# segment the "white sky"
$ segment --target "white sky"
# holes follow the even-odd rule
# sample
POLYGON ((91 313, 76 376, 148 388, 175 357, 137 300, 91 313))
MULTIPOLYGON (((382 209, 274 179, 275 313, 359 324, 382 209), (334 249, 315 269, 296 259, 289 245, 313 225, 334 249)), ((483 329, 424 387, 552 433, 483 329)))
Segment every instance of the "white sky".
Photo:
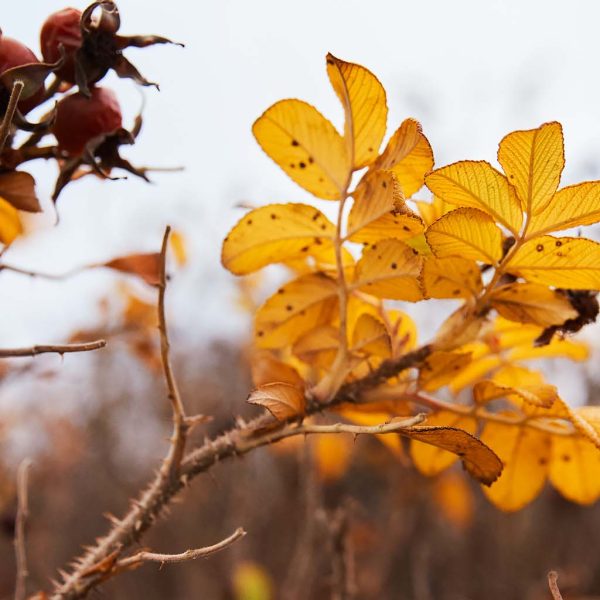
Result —
MULTIPOLYGON (((458 0, 448 1, 354 0, 286 2, 279 0, 196 1, 120 0, 123 33, 158 33, 186 43, 186 50, 166 46, 126 53, 147 77, 161 82, 161 92, 147 90, 146 126, 137 146, 126 152, 134 163, 161 166, 185 165, 185 174, 156 174, 153 187, 136 180, 102 183, 92 177, 68 187, 59 201, 60 226, 46 227, 13 247, 5 260, 24 267, 55 272, 125 253, 158 248, 164 224, 170 223, 186 235, 192 251, 191 264, 176 276, 171 289, 175 325, 197 335, 238 334, 244 318, 229 307, 234 292, 233 279, 219 264, 220 241, 242 212, 232 207, 241 200, 257 204, 310 199, 261 152, 250 132, 252 121, 274 102, 285 97, 299 97, 313 103, 339 126, 343 116, 325 75, 325 54, 329 51, 344 59, 358 62, 374 70, 388 91, 391 132, 408 115, 419 119, 434 148, 437 166, 461 159, 495 159, 498 140, 511 130, 534 127, 547 120, 560 120, 565 128, 567 164, 562 184, 600 177, 600 72, 598 68, 600 7, 598 2, 458 0)), ((115 275, 95 272, 56 284, 2 273, 0 345, 7 345, 56 340, 90 321, 96 311, 95 299, 113 289, 115 275)), ((0 24, 6 35, 19 38, 37 51, 37 34, 45 15, 64 6, 62 0, 28 0, 5 7, 0 24)), ((135 114, 141 99, 133 84, 109 78, 105 83, 115 85, 129 118, 135 114)), ((36 170, 40 195, 47 200, 53 185, 54 170, 41 164, 36 170)), ((72 5, 83 8, 86 3, 75 0, 72 5)))

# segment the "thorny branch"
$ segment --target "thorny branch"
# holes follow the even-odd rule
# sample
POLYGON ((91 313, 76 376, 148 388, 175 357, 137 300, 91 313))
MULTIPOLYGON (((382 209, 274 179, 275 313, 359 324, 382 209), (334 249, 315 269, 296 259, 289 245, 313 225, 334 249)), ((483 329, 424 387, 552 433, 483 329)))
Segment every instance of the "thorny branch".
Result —
POLYGON ((190 425, 186 418, 185 411, 177 383, 175 378, 170 359, 170 347, 167 323, 165 313, 165 297, 167 285, 166 262, 168 243, 171 228, 167 226, 163 238, 160 256, 160 263, 158 305, 158 313, 161 354, 164 376, 167 384, 168 392, 168 398, 171 404, 173 420, 173 431, 170 450, 163 463, 160 471, 163 476, 173 480, 177 477, 180 465, 184 454, 187 437, 190 425))
MULTIPOLYGON (((56 585, 49 600, 72 600, 85 597, 87 593, 106 579, 106 574, 94 571, 94 566, 100 563, 113 553, 121 553, 140 539, 145 532, 151 527, 174 496, 187 486, 191 479, 208 470, 217 463, 228 458, 241 455, 284 438, 318 432, 313 425, 299 425, 292 420, 277 422, 267 413, 247 423, 241 423, 215 438, 207 440, 199 447, 189 451, 180 465, 179 476, 174 479, 165 479, 160 472, 132 505, 130 509, 122 519, 111 518, 111 527, 108 533, 83 555, 74 561, 75 566, 71 573, 63 576, 63 582, 56 585)), ((316 414, 327 408, 358 400, 363 392, 376 386, 390 377, 417 366, 431 353, 431 347, 425 346, 396 359, 386 361, 364 379, 344 385, 326 405, 316 403, 312 397, 307 405, 307 415, 316 414)), ((403 422, 394 422, 393 427, 400 429, 403 422)), ((346 427, 326 426, 336 428, 340 434, 346 427)), ((366 433, 364 428, 358 433, 366 433)))
POLYGON ((6 349, 0 349, 0 358, 27 357, 32 357, 40 354, 49 353, 65 354, 70 353, 86 352, 100 349, 106 346, 106 341, 102 339, 90 342, 58 345, 35 345, 30 347, 6 349))
POLYGON ((548 583, 550 591, 554 600, 563 600, 563 597, 560 591, 557 583, 558 575, 556 571, 550 571, 548 574, 548 583))
POLYGON ((23 81, 18 80, 14 82, 11 92, 8 105, 5 112, 2 122, 0 125, 0 153, 3 150, 7 139, 10 133, 12 123, 21 94, 25 86, 23 81))
POLYGON ((16 576, 14 600, 24 600, 26 596, 26 583, 28 574, 26 553, 25 530, 28 513, 28 475, 32 462, 28 457, 20 463, 17 473, 17 501, 18 501, 15 525, 15 532, 14 541, 16 561, 16 576))
POLYGON ((213 545, 195 549, 191 549, 179 554, 165 554, 155 553, 148 551, 141 551, 133 555, 120 560, 115 563, 116 570, 130 569, 135 568, 146 562, 155 562, 163 564, 168 563, 177 563, 189 561, 204 557, 217 552, 229 546, 246 535, 246 531, 240 527, 228 537, 213 545))

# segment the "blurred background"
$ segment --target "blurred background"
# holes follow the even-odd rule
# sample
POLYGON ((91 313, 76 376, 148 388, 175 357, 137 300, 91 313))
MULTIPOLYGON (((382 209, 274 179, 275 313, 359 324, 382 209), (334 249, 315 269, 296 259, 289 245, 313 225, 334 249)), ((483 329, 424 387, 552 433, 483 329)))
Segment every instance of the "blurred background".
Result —
MULTIPOLYGON (((263 0, 207 2, 119 0, 124 33, 155 33, 186 43, 186 48, 163 46, 126 52, 146 78, 160 82, 161 92, 108 76, 103 84, 115 88, 129 124, 145 102, 143 135, 125 154, 136 165, 186 168, 182 173, 155 173, 152 186, 137 179, 104 183, 91 176, 68 186, 59 199, 57 226, 49 199, 56 175, 53 165, 37 164, 32 167, 46 214, 28 219, 29 234, 16 242, 2 259, 23 268, 55 274, 130 253, 157 250, 167 222, 184 236, 188 257, 185 265, 174 267, 168 299, 176 366, 190 409, 216 416, 206 433, 224 428, 240 413, 254 414, 243 405, 250 386, 244 355, 251 315, 243 308, 244 291, 219 262, 221 239, 244 212, 236 205, 309 200, 262 152, 251 135, 251 123, 272 103, 287 96, 308 100, 340 127, 344 116, 325 74, 326 52, 371 68, 388 91, 390 133, 408 116, 418 118, 433 147, 438 166, 462 159, 495 160, 498 141, 507 133, 557 119, 564 127, 567 162, 561 185, 600 178, 600 74, 597 67, 599 5, 590 1, 506 2, 305 1, 301 4, 263 0)), ((109 598, 244 598, 308 598, 328 597, 333 511, 342 506, 351 523, 359 598, 535 599, 547 597, 544 577, 549 568, 559 569, 571 598, 600 596, 600 559, 582 542, 600 522, 600 510, 569 505, 550 490, 518 515, 503 515, 492 509, 471 484, 424 480, 373 440, 361 440, 338 472, 321 457, 338 451, 292 447, 280 452, 263 451, 202 478, 147 539, 156 551, 174 551, 215 542, 240 524, 251 534, 230 550, 207 561, 158 570, 150 566, 116 580, 105 589, 109 598)), ((128 497, 146 480, 164 452, 169 418, 156 359, 152 311, 156 292, 124 277, 95 269, 58 282, 0 272, 1 347, 106 335, 115 342, 104 352, 82 356, 45 356, 0 364, 2 469, 0 598, 10 594, 14 572, 11 546, 14 515, 14 467, 25 455, 34 457, 29 543, 33 589, 43 585, 80 547, 105 530, 104 511, 125 511, 128 497)), ((5 35, 21 40, 39 54, 38 30, 48 14, 65 6, 62 0, 29 0, 4 11, 0 25, 5 35)), ((546 370, 567 401, 596 403, 597 353, 585 367, 557 361, 546 370)), ((444 318, 425 303, 408 311, 429 329, 444 318)), ((598 330, 583 334, 593 344, 598 330)))

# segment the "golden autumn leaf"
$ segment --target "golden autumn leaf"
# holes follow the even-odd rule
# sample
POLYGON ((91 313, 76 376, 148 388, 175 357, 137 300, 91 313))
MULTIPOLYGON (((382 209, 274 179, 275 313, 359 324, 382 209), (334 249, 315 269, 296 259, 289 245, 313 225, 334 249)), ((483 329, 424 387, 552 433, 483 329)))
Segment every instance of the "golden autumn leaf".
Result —
POLYGON ((372 355, 383 358, 387 358, 391 356, 391 342, 389 334, 383 322, 371 314, 363 313, 357 320, 352 332, 351 348, 353 352, 361 354, 372 355))
POLYGON ((530 385, 500 385, 496 381, 488 380, 484 380, 476 383, 473 389, 473 393, 474 401, 478 404, 483 404, 499 398, 506 398, 510 400, 521 400, 540 407, 549 408, 559 398, 557 390, 555 386, 543 383, 530 385))
POLYGON ((269 108, 254 124, 252 129, 255 137, 267 155, 271 158, 299 185, 317 197, 332 200, 340 199, 346 187, 351 170, 350 159, 345 141, 330 122, 317 109, 305 102, 293 99, 279 101, 269 108))
POLYGON ((423 298, 419 280, 422 259, 415 251, 399 240, 389 239, 378 242, 363 250, 362 257, 356 265, 355 278, 352 287, 366 292, 377 297, 415 302, 423 298))
POLYGON ((310 330, 296 340, 292 348, 292 353, 303 362, 319 368, 328 369, 333 362, 337 353, 340 342, 340 336, 337 328, 330 325, 323 325, 310 330))
POLYGON ((475 305, 469 302, 465 302, 462 306, 450 315, 440 326, 434 339, 434 349, 442 351, 450 351, 470 343, 476 339, 480 332, 485 322, 485 317, 479 314, 475 307, 475 305))
POLYGON ((494 290, 490 297, 491 304, 504 318, 522 323, 531 323, 544 327, 561 324, 570 319, 576 318, 579 314, 573 307, 566 296, 545 286, 533 283, 520 283, 516 282, 502 286, 494 290))
POLYGON ((182 233, 174 230, 171 233, 169 240, 170 246, 176 261, 178 265, 182 266, 186 264, 188 256, 187 255, 187 246, 186 241, 182 233))
POLYGON ((256 351, 251 358, 250 365, 253 384, 257 387, 270 383, 277 382, 282 382, 292 385, 301 389, 304 384, 303 380, 298 371, 291 366, 277 359, 269 351, 256 351))
POLYGON ((460 206, 478 209, 485 212, 508 229, 516 236, 519 232, 522 222, 522 213, 520 203, 515 194, 514 189, 508 182, 506 178, 485 161, 463 161, 446 166, 436 170, 427 176, 426 183, 430 190, 446 202, 460 206))
POLYGON ((480 271, 477 264, 472 260, 455 256, 439 258, 432 255, 424 260, 421 278, 425 297, 430 298, 471 298, 476 296, 483 288, 480 271))
POLYGON ((287 346, 292 343, 309 330, 329 322, 337 310, 338 294, 336 281, 322 274, 314 273, 302 276, 290 282, 283 286, 260 307, 255 318, 255 338, 257 346, 261 348, 277 348, 287 346))
POLYGON ((454 379, 471 361, 471 353, 467 352, 463 353, 455 352, 435 351, 424 361, 419 371, 419 387, 427 391, 434 391, 445 385, 454 379))
POLYGON ((13 171, 0 174, 0 197, 14 207, 19 210, 36 213, 42 211, 39 201, 35 192, 35 180, 28 172, 13 171))
MULTIPOLYGON (((427 476, 433 476, 439 474, 457 461, 458 457, 456 454, 437 446, 424 443, 413 438, 410 443, 410 451, 411 457, 416 468, 423 474, 427 476)), ((431 426, 442 427, 446 427, 463 430, 469 433, 474 434, 477 428, 477 423, 475 419, 468 415, 457 414, 453 412, 440 410, 427 416, 427 423, 431 426)))
POLYGON ((221 258, 223 266, 236 275, 248 274, 269 264, 320 253, 325 245, 331 246, 331 241, 335 236, 335 227, 320 211, 309 205, 301 204, 276 204, 258 208, 245 215, 232 229, 223 242, 221 258))
POLYGON ((427 241, 435 256, 440 257, 457 256, 496 265, 502 257, 502 233, 489 215, 479 210, 472 208, 459 208, 448 213, 428 227, 425 234, 427 241))
POLYGON ((150 285, 158 285, 160 281, 160 253, 139 253, 117 258, 102 264, 101 266, 139 277, 150 285))
POLYGON ((305 401, 304 394, 302 389, 288 383, 278 382, 274 382, 261 385, 250 394, 247 400, 248 403, 264 407, 278 420, 283 420, 304 413, 305 401))
POLYGON ((322 480, 329 481, 335 481, 344 475, 349 466, 354 445, 352 437, 335 434, 321 434, 312 438, 311 441, 314 445, 315 451, 315 461, 318 473, 322 480))
POLYGON ((447 213, 456 208, 455 206, 444 201, 435 195, 431 202, 427 202, 419 200, 414 201, 421 217, 427 226, 429 226, 447 213))
POLYGON ((600 450, 588 440, 578 435, 568 436, 555 435, 552 439, 552 451, 550 463, 549 477, 553 487, 569 500, 584 505, 590 505, 600 498, 600 450))
POLYGON ((0 242, 8 247, 17 237, 23 233, 23 226, 17 210, 5 200, 0 197, 0 242))
POLYGON ((561 125, 556 122, 542 124, 538 129, 513 132, 504 137, 499 146, 498 160, 510 182, 515 188, 523 210, 531 215, 536 215, 549 205, 559 185, 561 174, 565 164, 563 135, 561 125))
POLYGON ((516 251, 507 265, 506 270, 531 282, 548 286, 552 286, 577 290, 600 290, 600 244, 591 240, 581 238, 542 236, 529 241, 516 251))
POLYGON ((406 206, 401 188, 396 176, 392 171, 380 171, 369 171, 363 178, 354 192, 354 201, 348 216, 346 237, 356 243, 372 243, 386 238, 406 239, 421 233, 424 229, 421 219, 406 206))
POLYGON ((398 310, 388 310, 386 313, 386 323, 388 327, 392 345, 392 352, 393 356, 398 356, 416 347, 418 334, 416 324, 410 316, 403 312, 398 310))
POLYGON ((484 493, 493 504, 502 510, 509 512, 519 510, 528 504, 540 494, 546 480, 551 449, 551 440, 548 434, 531 428, 521 427, 494 422, 487 422, 481 436, 481 441, 494 450, 502 461, 504 468, 500 477, 490 488, 484 488, 484 493))
POLYGON ((404 197, 409 198, 424 185, 425 176, 433 167, 434 161, 432 149, 427 139, 422 132, 421 124, 413 119, 406 119, 390 139, 384 151, 374 164, 373 168, 393 171, 401 184, 404 197))
POLYGON ((462 531, 469 526, 473 518, 475 507, 475 503, 473 494, 465 478, 455 471, 451 471, 444 474, 435 481, 433 492, 433 497, 435 502, 446 519, 456 527, 462 531))
POLYGON ((466 470, 476 479, 485 485, 490 485, 497 480, 502 471, 502 463, 500 459, 490 447, 469 433, 461 429, 449 427, 417 426, 400 431, 401 434, 411 439, 432 445, 455 454, 459 456, 466 470))
POLYGON ((527 230, 527 238, 575 227, 590 225, 600 221, 600 182, 592 181, 566 187, 558 191, 546 208, 533 216, 527 230))
POLYGON ((359 65, 343 61, 329 53, 326 58, 328 75, 333 88, 341 102, 345 113, 345 137, 348 147, 348 155, 353 158, 353 169, 360 169, 372 163, 376 158, 386 130, 388 108, 387 107, 385 90, 375 75, 365 68, 359 65))

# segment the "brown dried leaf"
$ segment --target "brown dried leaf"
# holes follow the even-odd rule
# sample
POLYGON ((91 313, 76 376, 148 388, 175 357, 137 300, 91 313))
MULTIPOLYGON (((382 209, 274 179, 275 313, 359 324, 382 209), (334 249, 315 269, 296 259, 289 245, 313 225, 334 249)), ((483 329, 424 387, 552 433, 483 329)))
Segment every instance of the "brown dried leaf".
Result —
POLYGON ((250 394, 247 401, 251 404, 259 405, 267 409, 278 420, 284 420, 291 417, 303 414, 305 407, 305 401, 304 394, 301 389, 288 383, 278 382, 267 384, 260 386, 250 394))

